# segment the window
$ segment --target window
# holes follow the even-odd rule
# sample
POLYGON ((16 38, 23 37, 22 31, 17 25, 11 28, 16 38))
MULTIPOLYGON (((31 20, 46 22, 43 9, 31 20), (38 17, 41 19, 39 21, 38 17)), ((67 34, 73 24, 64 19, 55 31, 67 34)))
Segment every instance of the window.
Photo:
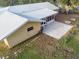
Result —
POLYGON ((42 25, 47 23, 45 22, 41 22, 42 25))
POLYGON ((46 22, 43 23, 46 24, 46 22))
POLYGON ((30 27, 26 30, 29 31, 33 30, 33 26, 31 27, 30 27))
POLYGON ((40 23, 43 24, 43 22, 40 23))
POLYGON ((51 18, 54 19, 54 16, 52 14, 51 18))
POLYGON ((45 20, 45 18, 42 18, 42 20, 45 20))
POLYGON ((47 17, 47 21, 46 19, 47 22, 51 20, 51 16, 47 17))
POLYGON ((48 17, 50 18, 49 21, 52 20, 51 16, 48 17))
POLYGON ((47 20, 47 22, 52 20, 53 18, 54 20, 54 15, 47 17, 46 22, 47 20))

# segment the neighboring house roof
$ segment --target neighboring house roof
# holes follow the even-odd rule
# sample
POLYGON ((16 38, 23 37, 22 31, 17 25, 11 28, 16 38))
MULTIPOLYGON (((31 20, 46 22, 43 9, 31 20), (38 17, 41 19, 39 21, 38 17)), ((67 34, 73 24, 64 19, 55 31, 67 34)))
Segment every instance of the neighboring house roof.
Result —
POLYGON ((13 6, 9 8, 9 11, 20 14, 22 13, 29 12, 41 9, 47 8, 51 10, 55 10, 59 9, 59 8, 52 4, 48 2, 44 2, 40 3, 35 3, 31 4, 19 5, 13 6))
POLYGON ((1 40, 8 36, 14 32, 27 22, 28 22, 28 19, 21 17, 15 14, 11 13, 7 11, 4 12, 4 13, 0 15, 0 40, 1 40))
POLYGON ((57 14, 58 12, 57 11, 53 11, 47 8, 43 8, 45 9, 41 9, 34 11, 26 13, 24 13, 21 15, 32 17, 37 19, 41 19, 45 17, 46 17, 57 14))

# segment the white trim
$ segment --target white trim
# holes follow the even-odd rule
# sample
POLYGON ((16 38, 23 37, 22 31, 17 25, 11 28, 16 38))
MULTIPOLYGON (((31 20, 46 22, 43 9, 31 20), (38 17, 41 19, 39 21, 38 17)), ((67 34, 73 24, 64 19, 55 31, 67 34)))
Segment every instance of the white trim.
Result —
POLYGON ((7 40, 7 37, 6 39, 5 37, 4 42, 8 47, 9 48, 10 48, 9 44, 7 40))

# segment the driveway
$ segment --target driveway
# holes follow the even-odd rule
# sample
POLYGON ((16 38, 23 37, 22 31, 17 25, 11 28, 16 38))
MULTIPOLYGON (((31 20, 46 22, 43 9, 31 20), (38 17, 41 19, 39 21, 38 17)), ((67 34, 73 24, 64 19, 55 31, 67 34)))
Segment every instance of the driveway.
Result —
POLYGON ((59 39, 65 35, 72 27, 73 26, 69 25, 55 21, 53 22, 52 22, 46 25, 46 27, 44 27, 43 33, 57 39, 59 39))

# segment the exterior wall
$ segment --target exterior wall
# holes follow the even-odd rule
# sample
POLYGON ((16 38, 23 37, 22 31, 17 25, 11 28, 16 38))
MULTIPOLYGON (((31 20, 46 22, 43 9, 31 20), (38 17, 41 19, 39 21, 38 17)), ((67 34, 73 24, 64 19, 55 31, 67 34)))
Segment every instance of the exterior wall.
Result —
POLYGON ((4 39, 5 44, 10 48, 11 48, 20 43, 24 41, 38 33, 41 29, 41 27, 40 22, 29 22, 23 26, 18 30, 15 32, 10 36, 6 39, 4 39), (32 30, 28 32, 27 29, 32 26, 33 26, 33 30, 32 30))

